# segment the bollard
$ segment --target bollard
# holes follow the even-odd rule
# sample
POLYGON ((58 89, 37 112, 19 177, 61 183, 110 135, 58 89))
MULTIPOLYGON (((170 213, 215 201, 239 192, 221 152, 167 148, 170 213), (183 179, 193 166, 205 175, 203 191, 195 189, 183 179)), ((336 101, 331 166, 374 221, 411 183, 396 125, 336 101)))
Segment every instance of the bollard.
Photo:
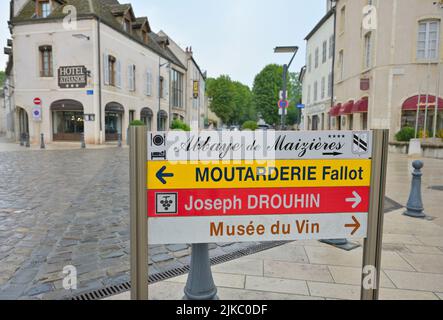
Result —
POLYGON ((414 171, 412 174, 413 178, 412 179, 410 196, 406 207, 407 211, 403 214, 410 217, 418 218, 422 218, 426 217, 424 211, 422 198, 421 187, 421 180, 422 174, 421 170, 425 164, 421 161, 414 161, 412 165, 413 165, 414 171))
POLYGON ((118 147, 121 148, 122 146, 122 135, 120 132, 118 135, 118 147))
POLYGON ((25 146, 25 133, 21 133, 20 136, 20 146, 23 146, 21 147, 25 146))
POLYGON ((86 149, 85 136, 83 132, 81 135, 81 147, 82 149, 86 149))
POLYGON ((45 147, 44 134, 41 134, 41 144, 40 148, 43 149, 45 149, 45 147))
POLYGON ((192 246, 191 263, 190 270, 186 286, 184 290, 185 295, 184 300, 196 300, 200 301, 205 300, 219 300, 217 293, 217 289, 214 283, 211 268, 209 256, 209 244, 194 244, 192 246))
POLYGON ((26 148, 30 148, 30 135, 28 132, 26 135, 26 148))

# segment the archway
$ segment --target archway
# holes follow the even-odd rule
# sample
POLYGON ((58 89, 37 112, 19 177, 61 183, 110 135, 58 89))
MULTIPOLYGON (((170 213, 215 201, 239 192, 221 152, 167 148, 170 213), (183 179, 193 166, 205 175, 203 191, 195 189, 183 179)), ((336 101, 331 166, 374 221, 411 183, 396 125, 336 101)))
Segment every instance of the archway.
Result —
POLYGON ((157 115, 157 130, 160 131, 167 131, 168 129, 168 113, 163 110, 161 110, 157 115))
POLYGON ((26 110, 20 107, 17 107, 17 112, 18 126, 19 130, 18 133, 18 137, 22 138, 24 134, 29 134, 29 118, 27 113, 26 110))
POLYGON ((147 130, 150 131, 152 130, 152 125, 153 111, 149 108, 143 108, 141 111, 141 121, 143 121, 147 127, 147 130))
POLYGON ((81 136, 84 132, 84 112, 83 105, 79 102, 75 100, 59 100, 51 104, 52 121, 53 135, 53 141, 81 141, 81 136))
POLYGON ((118 135, 122 133, 123 119, 124 113, 124 107, 120 104, 116 102, 111 102, 106 105, 105 110, 105 132, 106 138, 105 136, 106 141, 118 141, 118 135))

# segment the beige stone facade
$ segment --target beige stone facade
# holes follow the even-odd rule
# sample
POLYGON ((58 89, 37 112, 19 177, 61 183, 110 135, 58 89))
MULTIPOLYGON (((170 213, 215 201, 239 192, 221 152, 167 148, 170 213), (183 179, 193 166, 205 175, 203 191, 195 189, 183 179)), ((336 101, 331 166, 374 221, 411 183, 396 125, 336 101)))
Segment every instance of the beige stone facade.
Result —
POLYGON ((436 95, 442 98, 443 74, 442 70, 443 66, 443 26, 442 22, 443 8, 432 0, 338 0, 336 10, 336 39, 334 75, 334 99, 338 114, 337 117, 332 117, 332 128, 352 130, 384 128, 390 129, 391 140, 403 126, 415 126, 416 108, 421 95, 419 122, 420 130, 425 124, 431 134, 436 123, 438 129, 443 129, 443 111, 442 100, 437 100, 440 110, 435 123, 436 95), (426 121, 424 116, 426 108, 428 115, 426 121), (365 101, 367 101, 367 114, 365 110, 365 101), (367 6, 372 3, 372 7, 367 6))

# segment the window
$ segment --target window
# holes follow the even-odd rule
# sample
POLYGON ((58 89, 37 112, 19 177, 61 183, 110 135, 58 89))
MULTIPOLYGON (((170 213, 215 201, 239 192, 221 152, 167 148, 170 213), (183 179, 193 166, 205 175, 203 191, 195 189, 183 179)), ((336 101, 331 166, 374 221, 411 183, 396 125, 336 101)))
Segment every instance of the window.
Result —
POLYGON ((146 79, 146 94, 147 96, 151 96, 152 94, 152 73, 149 69, 147 72, 146 79))
POLYGON ((324 99, 325 97, 326 85, 326 81, 324 76, 321 81, 321 99, 324 99))
POLYGON ((344 53, 342 49, 339 53, 338 62, 339 73, 338 74, 339 80, 343 80, 344 78, 344 53))
POLYGON ((315 68, 318 68, 319 64, 319 49, 318 47, 315 51, 315 68))
POLYGON ((324 41, 323 44, 322 59, 322 63, 325 63, 327 59, 327 41, 324 41))
POLYGON ((308 63, 308 72, 311 72, 312 68, 312 54, 309 54, 308 63))
POLYGON ((49 16, 51 13, 51 5, 49 0, 38 0, 37 5, 37 16, 41 18, 45 18, 49 16))
POLYGON ((419 22, 418 38, 417 49, 417 59, 422 60, 429 60, 438 58, 439 40, 440 21, 436 20, 430 20, 426 21, 419 22))
POLYGON ((128 68, 128 87, 129 91, 135 92, 136 90, 136 66, 134 65, 129 65, 128 68))
POLYGON ((318 82, 316 82, 318 81, 314 82, 314 96, 313 100, 315 103, 318 99, 318 82))
POLYGON ((127 33, 131 33, 132 28, 131 27, 131 23, 129 19, 125 18, 123 20, 123 27, 124 31, 129 32, 127 33))
POLYGON ((310 105, 311 101, 311 85, 308 86, 307 99, 307 104, 310 105))
POLYGON ((183 107, 183 85, 184 87, 183 80, 183 74, 173 69, 172 74, 172 106, 175 107, 183 107))
POLYGON ((332 73, 329 73, 328 78, 328 97, 332 97, 333 84, 332 81, 332 73))
POLYGON ((53 69, 52 46, 42 46, 39 48, 40 54, 40 77, 52 77, 53 75, 53 69))
POLYGON ((370 32, 365 35, 365 41, 364 39, 365 44, 364 55, 364 68, 367 69, 371 67, 372 65, 372 33, 370 32))
POLYGON ((103 65, 104 69, 104 79, 105 85, 115 86, 121 88, 121 63, 113 56, 105 54, 104 57, 104 61, 103 65))
POLYGON ((146 31, 147 30, 142 30, 142 39, 145 44, 149 43, 148 42, 148 35, 146 31))
POLYGON ((330 38, 329 43, 329 58, 333 58, 334 50, 334 46, 335 46, 334 42, 335 42, 334 36, 333 34, 330 38))
POLYGON ((161 76, 160 75, 159 82, 159 96, 160 98, 164 98, 164 78, 161 76))
POLYGON ((340 15, 340 24, 339 29, 340 33, 343 33, 345 31, 346 17, 346 8, 345 6, 341 8, 340 15))

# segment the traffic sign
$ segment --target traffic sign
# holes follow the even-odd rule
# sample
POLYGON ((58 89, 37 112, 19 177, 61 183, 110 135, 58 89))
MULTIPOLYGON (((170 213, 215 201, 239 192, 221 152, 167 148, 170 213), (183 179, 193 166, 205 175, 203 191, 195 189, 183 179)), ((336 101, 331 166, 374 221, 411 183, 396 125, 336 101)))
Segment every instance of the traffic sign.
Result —
POLYGON ((148 133, 147 192, 147 210, 150 244, 302 240, 310 239, 361 238, 366 237, 371 178, 372 133, 366 131, 344 132, 228 132, 224 133, 212 132, 191 133, 177 132, 148 133))
POLYGON ((42 119, 42 111, 41 107, 37 106, 33 106, 35 107, 32 110, 32 114, 34 121, 41 121, 42 119))
POLYGON ((284 108, 288 108, 289 106, 289 101, 285 100, 280 100, 278 103, 279 108, 283 109, 284 108))
POLYGON ((34 98, 33 102, 35 106, 41 105, 42 102, 40 98, 34 98))

